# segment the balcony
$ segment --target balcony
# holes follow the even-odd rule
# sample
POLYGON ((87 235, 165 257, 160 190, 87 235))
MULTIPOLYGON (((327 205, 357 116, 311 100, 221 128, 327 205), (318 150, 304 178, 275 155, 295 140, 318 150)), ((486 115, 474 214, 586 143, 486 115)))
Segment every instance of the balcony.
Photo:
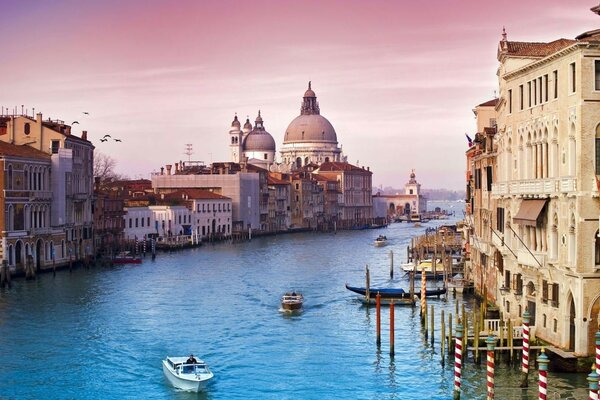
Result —
POLYGON ((523 197, 545 198, 562 193, 571 193, 577 191, 577 179, 574 177, 564 177, 558 178, 533 179, 509 181, 503 182, 499 182, 492 185, 492 197, 497 198, 514 195, 514 196, 523 197))
POLYGON ((50 191, 30 191, 29 194, 29 200, 32 201, 48 201, 52 200, 52 192, 50 191))
POLYGON ((546 253, 534 252, 533 251, 534 257, 530 252, 525 249, 520 249, 516 252, 517 258, 518 263, 531 267, 536 268, 540 268, 540 265, 545 265, 546 253))

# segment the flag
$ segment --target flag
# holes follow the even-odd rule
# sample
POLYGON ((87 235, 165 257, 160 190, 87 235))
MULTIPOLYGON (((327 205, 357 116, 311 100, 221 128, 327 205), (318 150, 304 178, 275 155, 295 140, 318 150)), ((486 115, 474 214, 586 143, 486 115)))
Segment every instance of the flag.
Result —
POLYGON ((465 133, 466 139, 467 137, 469 147, 471 147, 473 144, 472 140, 469 136, 469 135, 465 133))

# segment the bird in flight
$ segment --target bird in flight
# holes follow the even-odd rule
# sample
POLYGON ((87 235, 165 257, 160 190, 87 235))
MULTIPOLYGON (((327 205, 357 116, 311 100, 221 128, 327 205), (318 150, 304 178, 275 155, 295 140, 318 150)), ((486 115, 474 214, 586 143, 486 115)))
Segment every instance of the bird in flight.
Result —
POLYGON ((108 138, 112 137, 108 134, 107 134, 103 136, 103 138, 107 138, 108 136, 108 138))
POLYGON ((83 112, 83 114, 88 115, 89 115, 89 112, 83 112))
POLYGON ((80 124, 79 123, 78 121, 74 121, 73 120, 72 125, 76 124, 80 124))
POLYGON ((122 140, 120 139, 114 139, 114 141, 118 142, 122 142, 122 140))
POLYGON ((109 139, 100 139, 101 142, 105 142, 109 139))

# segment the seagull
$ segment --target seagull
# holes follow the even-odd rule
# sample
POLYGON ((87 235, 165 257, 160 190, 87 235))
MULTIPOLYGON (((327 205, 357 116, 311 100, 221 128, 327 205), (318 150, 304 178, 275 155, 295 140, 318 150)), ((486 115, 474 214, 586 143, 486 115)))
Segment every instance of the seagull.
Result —
POLYGON ((114 141, 118 142, 122 142, 122 140, 120 139, 114 139, 114 141))
POLYGON ((112 137, 108 134, 104 135, 103 138, 105 138, 110 137, 108 138, 112 137))
POLYGON ((109 139, 100 139, 101 142, 105 142, 109 139))
POLYGON ((78 121, 74 121, 73 120, 72 125, 76 124, 80 124, 79 123, 78 121))
POLYGON ((83 112, 83 114, 88 115, 89 115, 89 112, 83 112))

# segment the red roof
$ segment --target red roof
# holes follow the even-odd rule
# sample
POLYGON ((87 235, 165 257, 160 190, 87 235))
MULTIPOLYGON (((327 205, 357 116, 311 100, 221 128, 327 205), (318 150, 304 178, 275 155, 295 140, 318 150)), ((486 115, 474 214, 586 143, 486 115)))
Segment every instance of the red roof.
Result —
POLYGON ((41 159, 46 160, 50 160, 51 158, 50 154, 45 153, 27 145, 16 145, 1 141, 0 142, 0 156, 9 156, 27 158, 41 159))
POLYGON ((345 162, 324 162, 319 168, 319 172, 326 172, 349 171, 353 171, 366 173, 371 174, 371 172, 367 170, 353 165, 345 162))
POLYGON ((491 100, 490 100, 480 104, 476 107, 484 107, 491 106, 495 107, 500 99, 496 98, 491 100))
POLYGON ((287 185, 290 183, 287 181, 285 181, 277 178, 270 175, 268 175, 267 178, 267 182, 268 184, 279 185, 287 185))
POLYGON ((562 38, 548 43, 540 42, 524 42, 508 41, 500 43, 502 52, 512 56, 531 57, 545 57, 563 49, 577 42, 576 40, 566 39, 562 38), (504 43, 507 47, 504 48, 504 43))

